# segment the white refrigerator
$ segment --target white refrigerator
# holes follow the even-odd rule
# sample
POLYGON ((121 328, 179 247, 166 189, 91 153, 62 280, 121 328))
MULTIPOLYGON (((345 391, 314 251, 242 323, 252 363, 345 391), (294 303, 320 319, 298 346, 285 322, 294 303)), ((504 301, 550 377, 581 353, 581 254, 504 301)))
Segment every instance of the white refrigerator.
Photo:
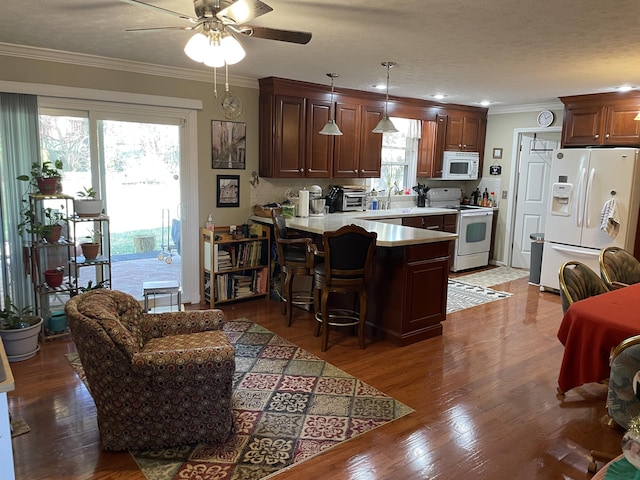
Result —
MULTIPOLYGON (((540 284, 541 290, 559 290, 559 269, 564 262, 574 260, 582 262, 599 274, 599 252, 605 247, 615 245, 633 252, 640 204, 640 185, 639 150, 634 148, 586 148, 582 149, 558 149, 553 151, 550 179, 551 185, 544 234, 544 243, 540 284), (608 234, 601 226, 603 209, 607 203, 608 208, 615 204, 615 213, 619 219, 619 226, 616 234, 611 229, 608 234)), ((606 211, 612 213, 610 208, 606 211)))

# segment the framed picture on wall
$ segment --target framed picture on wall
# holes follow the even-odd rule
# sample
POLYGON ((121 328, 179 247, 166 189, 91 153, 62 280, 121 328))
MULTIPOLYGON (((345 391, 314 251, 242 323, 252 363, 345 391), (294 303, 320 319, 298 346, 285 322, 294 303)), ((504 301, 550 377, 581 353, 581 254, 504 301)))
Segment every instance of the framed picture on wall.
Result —
POLYGON ((239 199, 240 179, 240 175, 217 175, 216 206, 219 207, 239 207, 239 199))
POLYGON ((246 124, 242 122, 235 122, 214 120, 211 122, 212 142, 212 169, 246 169, 246 124))

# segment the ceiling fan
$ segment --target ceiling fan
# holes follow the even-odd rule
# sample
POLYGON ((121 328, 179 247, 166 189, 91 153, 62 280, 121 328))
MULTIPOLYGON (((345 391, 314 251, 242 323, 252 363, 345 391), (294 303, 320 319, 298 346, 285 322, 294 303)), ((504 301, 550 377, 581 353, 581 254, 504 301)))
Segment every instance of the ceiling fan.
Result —
MULTIPOLYGON (((246 25, 245 23, 272 11, 271 7, 259 0, 193 0, 195 12, 195 17, 183 14, 147 3, 140 0, 119 0, 123 2, 152 9, 157 12, 166 13, 190 22, 190 25, 170 27, 155 27, 125 30, 130 32, 141 31, 166 30, 180 30, 195 31, 202 34, 200 39, 196 34, 192 40, 197 39, 201 42, 205 41, 214 46, 227 44, 226 48, 230 51, 234 49, 241 51, 242 55, 231 55, 229 59, 225 59, 227 64, 235 63, 244 57, 244 51, 233 34, 299 44, 306 44, 311 40, 312 34, 308 32, 304 32, 246 25)), ((188 52, 189 42, 185 48, 185 53, 198 62, 204 61, 195 58, 188 52)))

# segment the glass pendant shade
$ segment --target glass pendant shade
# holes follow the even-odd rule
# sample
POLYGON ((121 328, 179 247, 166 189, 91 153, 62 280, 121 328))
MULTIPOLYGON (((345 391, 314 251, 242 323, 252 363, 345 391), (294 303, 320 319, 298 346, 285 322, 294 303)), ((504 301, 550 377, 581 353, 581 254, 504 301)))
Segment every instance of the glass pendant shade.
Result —
POLYGON ((208 37, 201 33, 197 33, 191 37, 191 38, 184 47, 184 51, 187 56, 193 60, 200 63, 204 62, 209 42, 208 37))
POLYGON ((333 106, 334 80, 334 78, 338 77, 338 74, 332 73, 327 73, 326 75, 331 78, 331 95, 329 115, 329 119, 322 129, 318 134, 324 135, 339 136, 343 135, 339 128, 335 122, 332 112, 333 106))
POLYGON ((394 133, 398 131, 391 120, 385 115, 378 123, 372 131, 374 133, 394 133))
POLYGON ((634 119, 634 120, 639 121, 640 121, 640 112, 639 112, 634 119))
POLYGON ((330 135, 339 136, 344 134, 339 130, 339 129, 334 119, 329 119, 327 123, 325 124, 323 128, 319 133, 323 135, 330 135))
POLYGON ((391 120, 389 118, 387 113, 389 96, 388 94, 389 90, 389 70, 397 64, 394 62, 386 61, 381 64, 386 68, 387 72, 386 87, 386 92, 384 114, 382 118, 375 127, 372 131, 372 133, 394 133, 398 131, 391 120))

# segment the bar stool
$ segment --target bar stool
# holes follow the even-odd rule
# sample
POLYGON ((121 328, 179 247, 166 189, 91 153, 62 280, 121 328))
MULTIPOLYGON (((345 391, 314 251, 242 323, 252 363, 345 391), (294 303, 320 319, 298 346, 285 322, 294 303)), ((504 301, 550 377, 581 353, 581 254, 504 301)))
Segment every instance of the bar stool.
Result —
POLYGON ((303 290, 293 290, 294 276, 307 276, 312 278, 315 261, 315 257, 311 249, 312 239, 307 237, 291 238, 287 230, 285 217, 272 210, 272 216, 277 249, 278 260, 284 275, 284 281, 282 292, 284 301, 282 313, 287 315, 287 327, 292 325, 292 305, 305 305, 312 306, 314 302, 312 288, 307 291, 303 290))
POLYGON ((367 294, 366 287, 371 274, 372 259, 374 254, 377 236, 376 232, 369 232, 356 225, 349 225, 332 232, 324 232, 323 237, 323 244, 324 252, 319 252, 315 248, 315 253, 324 257, 324 263, 318 263, 314 269, 314 279, 315 283, 314 296, 316 311, 315 317, 317 321, 316 336, 322 335, 322 351, 326 351, 328 346, 329 326, 358 326, 359 345, 361 349, 365 349, 365 324, 367 308, 367 294), (359 306, 356 310, 355 299, 353 308, 340 308, 330 304, 330 297, 336 294, 344 295, 351 294, 358 297, 359 306))

